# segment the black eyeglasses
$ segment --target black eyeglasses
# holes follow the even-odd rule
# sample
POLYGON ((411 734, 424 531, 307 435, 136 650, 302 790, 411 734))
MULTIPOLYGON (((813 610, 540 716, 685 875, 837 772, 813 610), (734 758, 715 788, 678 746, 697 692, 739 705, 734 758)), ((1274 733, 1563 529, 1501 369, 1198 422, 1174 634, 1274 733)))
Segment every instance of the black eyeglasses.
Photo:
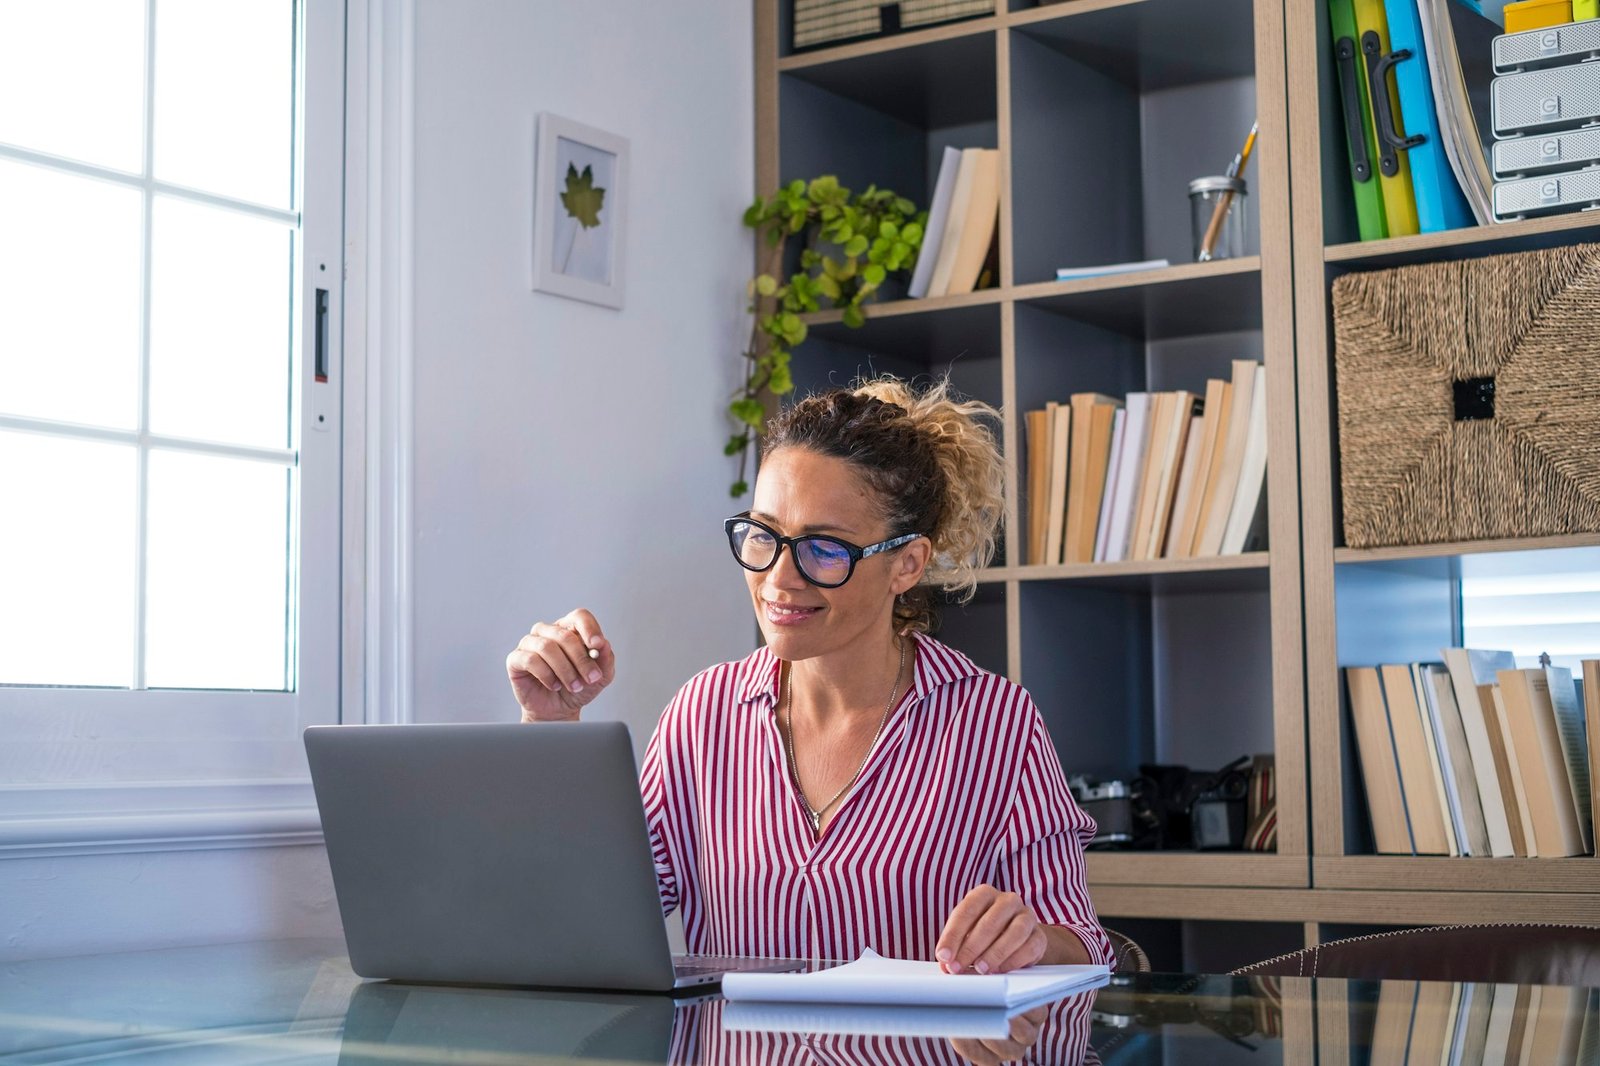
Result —
POLYGON ((734 557, 742 566, 751 571, 764 572, 774 566, 784 546, 789 546, 801 576, 816 587, 837 588, 849 580, 857 562, 870 556, 891 550, 917 539, 921 534, 913 533, 861 547, 831 536, 810 534, 796 537, 786 537, 746 514, 725 519, 725 528, 734 557))

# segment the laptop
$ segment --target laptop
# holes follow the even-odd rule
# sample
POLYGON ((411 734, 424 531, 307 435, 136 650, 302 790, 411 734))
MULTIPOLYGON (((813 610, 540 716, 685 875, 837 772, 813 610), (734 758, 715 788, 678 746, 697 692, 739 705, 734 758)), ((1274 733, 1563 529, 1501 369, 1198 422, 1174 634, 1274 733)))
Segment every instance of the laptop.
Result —
POLYGON ((623 723, 311 726, 304 739, 352 969, 362 977, 433 983, 563 987, 666 992, 715 984, 726 971, 775 972, 805 969, 805 961, 672 955, 660 903, 630 736, 623 723))

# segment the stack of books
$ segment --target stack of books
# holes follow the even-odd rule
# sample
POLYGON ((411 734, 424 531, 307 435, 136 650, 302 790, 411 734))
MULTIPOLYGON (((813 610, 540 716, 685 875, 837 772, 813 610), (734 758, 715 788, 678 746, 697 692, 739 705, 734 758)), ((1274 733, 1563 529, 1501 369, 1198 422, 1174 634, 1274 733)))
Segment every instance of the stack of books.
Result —
POLYGON ((1240 553, 1265 547, 1265 472, 1266 466, 1265 367, 1252 360, 1234 360, 1231 381, 1210 379, 1203 395, 1187 391, 1129 393, 1124 401, 1097 393, 1080 393, 1026 414, 1028 527, 1027 562, 1040 565, 1178 558, 1240 553))
MULTIPOLYGON (((1385 981, 1379 986, 1373 1024, 1372 1048, 1397 1049, 1381 1061, 1468 1064, 1526 1064, 1595 1062, 1600 1046, 1597 1012, 1600 1008, 1600 990, 1586 988, 1504 984, 1398 981, 1385 981)), ((1379 1053, 1375 1049, 1372 1062, 1380 1062, 1379 1053)))
POLYGON ((1519 670, 1510 652, 1449 648, 1442 651, 1444 662, 1349 667, 1345 670, 1355 737, 1377 852, 1387 854, 1516 857, 1556 857, 1593 854, 1594 801, 1590 783, 1596 747, 1590 740, 1600 725, 1600 660, 1585 660, 1582 699, 1569 670, 1551 665, 1519 670))
POLYGON ((945 147, 923 241, 908 292, 911 299, 963 294, 998 284, 998 218, 1000 190, 1000 162, 998 149, 945 147))

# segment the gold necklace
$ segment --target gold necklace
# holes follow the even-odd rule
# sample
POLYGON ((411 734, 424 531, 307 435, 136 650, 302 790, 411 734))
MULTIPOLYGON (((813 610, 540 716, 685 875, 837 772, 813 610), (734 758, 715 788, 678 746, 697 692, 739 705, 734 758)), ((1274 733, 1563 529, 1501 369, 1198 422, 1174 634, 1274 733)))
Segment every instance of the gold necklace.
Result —
POLYGON ((906 642, 902 639, 897 670, 892 683, 890 695, 879 724, 858 768, 851 780, 820 808, 811 808, 799 779, 795 755, 795 735, 792 724, 793 683, 791 665, 786 702, 785 727, 789 735, 789 765, 796 789, 809 815, 814 832, 820 833, 820 823, 822 814, 832 807, 858 780, 874 748, 894 702, 906 656, 906 642))

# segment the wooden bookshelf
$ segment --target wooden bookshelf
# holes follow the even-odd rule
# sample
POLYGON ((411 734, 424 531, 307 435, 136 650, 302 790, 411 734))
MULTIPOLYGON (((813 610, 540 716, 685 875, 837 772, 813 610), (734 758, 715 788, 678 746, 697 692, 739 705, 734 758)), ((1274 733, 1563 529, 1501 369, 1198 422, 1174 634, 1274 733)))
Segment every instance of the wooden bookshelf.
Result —
POLYGON ((1600 922, 1600 864, 1592 857, 1541 859, 1374 855, 1342 686, 1342 666, 1360 663, 1436 660, 1438 649, 1460 641, 1459 577, 1462 557, 1476 554, 1600 546, 1600 535, 1586 534, 1354 549, 1342 544, 1329 283, 1347 272, 1540 249, 1600 238, 1600 216, 1582 213, 1365 242, 1357 241, 1324 2, 1285 4, 1292 168, 1293 262, 1299 406, 1305 657, 1312 853, 1310 898, 1317 922, 1398 925, 1499 921, 1600 922))
POLYGON ((1292 260, 1283 0, 1082 0, 1042 5, 1002 2, 993 16, 786 56, 784 0, 757 0, 757 187, 763 194, 785 180, 835 173, 845 186, 891 188, 926 207, 944 146, 998 148, 1002 163, 999 286, 972 294, 914 301, 886 292, 861 329, 849 329, 836 310, 807 315, 808 340, 795 351, 794 370, 800 389, 847 382, 862 371, 950 376, 957 389, 999 407, 1006 466, 1006 543, 971 602, 946 609, 941 637, 1029 688, 1050 726, 1068 771, 1123 778, 1148 761, 1214 769, 1250 752, 1277 753, 1280 849, 1275 853, 1090 853, 1090 889, 1104 914, 1181 919, 1282 922, 1312 921, 1302 653, 1292 260), (1057 566, 1022 566, 1022 412, 1077 391, 1198 390, 1244 356, 1267 365, 1269 550, 1233 556, 1057 566), (1248 173, 1251 255, 1208 263, 1192 263, 1186 181, 1224 170, 1254 119, 1262 130, 1248 173), (1156 258, 1174 264, 1161 270, 1056 281, 1055 268, 1156 258), (1288 892, 1267 918, 1246 901, 1259 894, 1288 892), (1195 891, 1227 894, 1236 904, 1196 909, 1195 891))

